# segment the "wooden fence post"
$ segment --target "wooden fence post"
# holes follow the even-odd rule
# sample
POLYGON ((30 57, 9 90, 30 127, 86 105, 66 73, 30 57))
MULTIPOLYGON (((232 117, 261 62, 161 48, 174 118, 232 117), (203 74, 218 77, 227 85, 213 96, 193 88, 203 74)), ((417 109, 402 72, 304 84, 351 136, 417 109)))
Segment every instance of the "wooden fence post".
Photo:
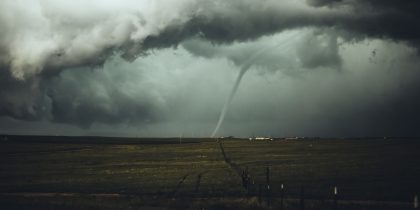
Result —
POLYGON ((281 195, 280 206, 280 210, 283 210, 283 206, 284 192, 284 184, 281 184, 280 188, 281 186, 281 194, 280 197, 281 195))
POLYGON ((337 186, 334 186, 333 190, 334 202, 334 210, 338 210, 338 190, 337 186))
POLYGON ((414 207, 416 210, 419 206, 418 201, 418 197, 416 194, 414 197, 414 203, 413 201, 414 205, 414 207))
POLYGON ((270 168, 268 165, 266 168, 266 181, 267 187, 266 185, 267 190, 266 188, 267 192, 267 206, 270 206, 271 198, 270 180, 270 168))
POLYGON ((195 187, 195 195, 198 196, 199 192, 200 182, 201 184, 202 173, 201 173, 197 175, 197 179, 195 187))
POLYGON ((300 210, 304 210, 305 207, 304 202, 304 187, 305 186, 301 185, 300 200, 300 210))

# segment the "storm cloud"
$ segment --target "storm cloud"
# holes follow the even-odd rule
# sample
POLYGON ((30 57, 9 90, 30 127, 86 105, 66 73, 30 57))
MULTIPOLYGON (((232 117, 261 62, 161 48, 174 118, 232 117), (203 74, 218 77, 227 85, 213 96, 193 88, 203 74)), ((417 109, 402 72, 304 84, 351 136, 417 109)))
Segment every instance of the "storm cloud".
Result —
POLYGON ((222 1, 184 0, 175 2, 162 0, 149 2, 141 1, 122 1, 116 2, 104 1, 55 1, 45 0, 28 2, 22 1, 2 1, 0 21, 1 36, 0 51, 0 64, 2 68, 11 71, 14 77, 22 79, 47 71, 60 70, 67 68, 81 66, 93 66, 103 64, 108 57, 116 53, 127 59, 132 60, 146 52, 148 49, 175 46, 182 41, 195 35, 217 43, 225 43, 255 39, 261 36, 299 27, 330 27, 352 33, 356 36, 386 38, 418 44, 419 30, 418 16, 415 9, 420 5, 412 1, 402 3, 395 1, 329 1, 309 1, 309 5, 303 1, 280 1, 268 0, 257 2, 249 0, 241 1, 222 1))
POLYGON ((279 134, 325 135, 329 133, 352 135, 369 135, 369 130, 377 136, 386 128, 393 135, 409 134, 416 135, 413 123, 419 119, 417 107, 418 57, 420 33, 419 13, 420 5, 417 1, 373 0, 329 0, 285 1, 270 0, 258 1, 249 0, 215 1, 198 0, 114 1, 67 1, 61 0, 17 1, 7 0, 0 3, 0 114, 4 122, 12 119, 34 123, 42 121, 75 125, 88 129, 96 124, 118 124, 138 126, 160 125, 174 133, 199 122, 203 125, 197 130, 210 130, 223 101, 234 82, 231 78, 256 52, 267 49, 250 64, 250 76, 246 75, 244 87, 239 87, 238 94, 244 94, 241 89, 247 90, 248 103, 241 95, 237 100, 259 107, 269 106, 263 111, 255 111, 254 122, 260 117, 261 126, 246 124, 248 114, 242 116, 237 106, 227 118, 233 122, 242 121, 240 128, 228 127, 223 132, 246 130, 253 130, 279 134), (285 76, 289 86, 273 85, 273 91, 266 91, 270 99, 256 97, 269 75, 283 82, 285 76), (319 113, 324 113, 324 119, 312 127, 302 122, 316 116, 320 118, 319 113), (374 83, 387 85, 373 88, 374 93, 369 97, 361 93, 374 83), (314 93, 317 97, 307 95, 297 84, 309 89, 323 91, 314 93), (343 93, 359 103, 341 103, 343 93), (270 101, 269 105, 251 102, 254 97, 270 101), (306 100, 303 104, 292 104, 299 95, 306 100), (207 86, 196 81, 209 79, 213 75, 207 86), (250 84, 257 81, 262 82, 258 87, 250 88, 250 84), (352 58, 358 54, 364 54, 362 61, 352 58), (338 88, 339 81, 346 84, 348 88, 338 88), (192 84, 197 86, 195 90, 183 88, 192 84), (279 91, 288 96, 273 97, 279 91), (353 124, 365 126, 351 130, 353 124), (299 112, 297 106, 311 113, 299 112), (278 119, 288 119, 288 125, 278 119), (286 89, 292 93, 284 92, 277 89, 286 89), (168 128, 167 124, 179 124, 168 128), (210 91, 219 91, 217 96, 210 91), (386 91, 393 93, 385 96, 386 91), (264 125, 264 119, 270 126, 264 125))

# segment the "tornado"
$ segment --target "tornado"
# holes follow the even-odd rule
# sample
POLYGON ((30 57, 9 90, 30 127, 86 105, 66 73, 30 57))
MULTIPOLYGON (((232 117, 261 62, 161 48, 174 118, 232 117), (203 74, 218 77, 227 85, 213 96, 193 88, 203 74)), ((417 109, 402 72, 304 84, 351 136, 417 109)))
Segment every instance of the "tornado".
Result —
POLYGON ((241 69, 237 77, 233 87, 225 103, 219 116, 219 118, 215 128, 211 135, 211 138, 214 138, 218 132, 223 122, 230 105, 236 93, 244 75, 249 69, 257 58, 258 58, 263 54, 268 51, 286 44, 291 43, 291 39, 296 39, 302 36, 296 34, 299 32, 296 32, 290 35, 281 42, 273 46, 267 47, 255 52, 255 53, 251 55, 247 62, 242 65, 241 69))
POLYGON ((249 66, 246 68, 242 68, 239 73, 237 78, 232 89, 226 102, 223 107, 216 126, 212 134, 211 135, 212 138, 216 135, 220 127, 224 120, 226 114, 234 96, 236 93, 240 83, 244 75, 249 68, 249 66))

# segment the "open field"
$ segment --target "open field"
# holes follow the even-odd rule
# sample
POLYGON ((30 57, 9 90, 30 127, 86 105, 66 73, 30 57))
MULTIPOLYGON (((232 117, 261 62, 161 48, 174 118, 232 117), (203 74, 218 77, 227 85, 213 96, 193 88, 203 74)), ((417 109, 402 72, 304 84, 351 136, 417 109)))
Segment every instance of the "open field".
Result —
POLYGON ((337 185, 339 194, 339 209, 412 209, 412 199, 420 190, 420 141, 407 139, 377 140, 291 140, 251 142, 244 140, 223 140, 222 145, 210 139, 184 139, 180 145, 178 139, 132 139, 100 138, 40 137, 34 138, 11 137, 1 141, 0 155, 0 209, 204 209, 269 209, 265 202, 258 202, 260 183, 262 187, 261 196, 265 200, 266 169, 270 167, 271 209, 279 209, 282 183, 285 187, 285 209, 299 209, 302 186, 304 190, 305 209, 332 209, 333 187, 337 185), (241 174, 247 167, 253 184, 247 189, 243 188, 241 174))

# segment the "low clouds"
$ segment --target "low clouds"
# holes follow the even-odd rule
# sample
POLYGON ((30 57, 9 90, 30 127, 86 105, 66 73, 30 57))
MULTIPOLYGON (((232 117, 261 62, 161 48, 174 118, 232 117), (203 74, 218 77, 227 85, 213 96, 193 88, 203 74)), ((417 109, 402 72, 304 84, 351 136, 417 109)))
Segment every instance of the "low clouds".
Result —
MULTIPOLYGON (((165 102, 155 99, 160 95, 153 95, 154 91, 150 90, 151 86, 146 86, 147 81, 133 81, 129 76, 136 76, 132 71, 128 71, 122 74, 123 68, 109 70, 109 64, 106 64, 103 70, 98 70, 80 69, 63 72, 58 76, 46 82, 47 89, 45 92, 51 101, 51 120, 55 122, 74 124, 87 128, 94 122, 114 124, 119 123, 136 124, 151 123, 160 119, 164 114, 165 110, 163 106, 165 102), (140 87, 136 83, 144 83, 140 87)), ((141 75, 136 79, 142 79, 141 75)))
POLYGON ((42 96, 39 84, 40 82, 39 78, 33 78, 26 81, 19 81, 12 78, 8 71, 0 71, 0 83, 2 88, 0 91, 0 115, 12 117, 18 119, 31 120, 35 120, 40 119, 43 115, 47 114, 45 109, 43 106, 39 106, 39 104, 43 104, 43 101, 46 100, 46 97, 42 96))
POLYGON ((0 102, 2 115, 24 120, 49 120, 53 122, 74 124, 86 128, 95 122, 112 124, 115 123, 137 123, 139 124, 153 122, 160 118, 165 112, 165 101, 158 101, 160 96, 153 90, 146 78, 142 76, 142 69, 128 69, 127 64, 114 58, 107 62, 102 69, 77 68, 64 71, 57 75, 52 77, 47 77, 29 80, 24 82, 17 80, 9 82, 6 90, 1 91, 2 96, 0 102), (137 78, 133 81, 130 77, 137 78))
MULTIPOLYGON (((317 89, 313 82, 322 83, 323 78, 337 73, 335 80, 325 79, 330 87, 339 90, 335 81, 359 84, 367 89, 370 83, 402 81, 407 77, 410 82, 399 87, 378 87, 371 97, 362 97, 355 85, 344 91, 312 99, 319 107, 313 108, 315 113, 323 113, 328 104, 320 103, 331 99, 335 112, 319 125, 319 130, 336 125, 335 131, 348 132, 351 124, 361 119, 369 128, 378 119, 383 120, 376 128, 393 127, 385 123, 389 118, 399 123, 401 132, 408 133, 414 129, 411 123, 418 119, 415 99, 418 77, 416 65, 420 40, 419 3, 415 1, 377 0, 318 0, 284 1, 273 0, 255 1, 251 0, 233 1, 182 0, 174 2, 169 0, 143 1, 72 1, 56 0, 20 1, 5 0, 0 3, 0 116, 26 121, 43 121, 76 125, 87 129, 96 123, 138 125, 159 124, 192 120, 197 120, 204 124, 199 129, 204 130, 215 120, 225 96, 233 82, 230 77, 251 60, 250 76, 246 75, 244 89, 249 85, 246 81, 259 81, 269 75, 279 75, 292 78, 312 89, 317 89), (367 101, 361 110, 364 117, 353 118, 357 106, 338 103, 338 95, 347 92, 361 101, 367 101), (368 67, 358 65, 359 61, 351 57, 364 51, 368 67), (206 88, 183 88, 189 84, 202 85, 213 73, 213 78, 206 88), (390 90, 394 95, 378 97, 376 102, 370 100, 383 93, 390 90), (348 76, 349 71, 363 76, 357 77, 348 76), (392 73, 379 69, 400 69, 392 73), (213 96, 206 98, 198 89, 213 96), (359 73, 360 68, 370 73, 359 73), (337 124, 340 119, 349 122, 337 124), (381 107, 372 112, 373 106, 381 107), (382 42, 375 45, 370 42, 382 42), (188 113, 182 107, 188 107, 188 113), (354 48, 355 52, 347 53, 354 48), (396 45, 401 48, 390 47, 396 45)), ((280 101, 271 101, 272 105, 285 117, 289 112, 298 115, 294 106, 274 106, 280 101)), ((273 88, 284 88, 299 95, 296 85, 284 86, 280 85, 273 88)), ((300 127, 301 122, 290 115, 287 119, 296 127, 300 127)), ((257 111, 256 115, 271 116, 268 112, 257 111)), ((295 96, 284 93, 290 97, 277 100, 294 100, 295 96)), ((261 87, 248 90, 249 97, 261 87)), ((170 131, 179 130, 170 126, 164 126, 170 131)), ((277 127, 288 127, 278 121, 277 127)), ((353 133, 364 133, 362 127, 353 133)), ((301 126, 302 131, 310 126, 301 126)), ((275 94, 274 90, 266 95, 275 94)))

